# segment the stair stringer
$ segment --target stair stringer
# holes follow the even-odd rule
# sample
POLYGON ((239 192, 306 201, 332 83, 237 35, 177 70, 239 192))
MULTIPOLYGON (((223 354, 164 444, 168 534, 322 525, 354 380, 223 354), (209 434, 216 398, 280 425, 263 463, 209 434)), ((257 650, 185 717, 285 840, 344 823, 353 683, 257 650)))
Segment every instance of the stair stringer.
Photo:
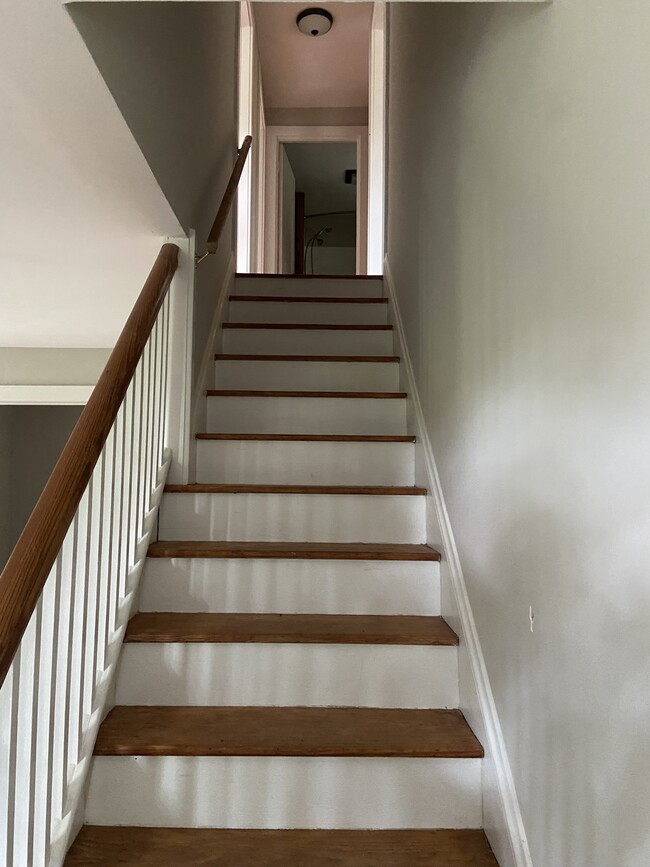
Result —
POLYGON ((206 430, 207 404, 206 393, 211 386, 214 378, 214 356, 221 351, 221 346, 223 331, 222 326, 228 311, 228 298, 234 292, 235 276, 235 255, 233 251, 230 257, 217 295, 213 318, 199 368, 194 379, 194 385, 192 393, 191 409, 189 467, 189 480, 195 480, 197 458, 196 433, 206 430))
POLYGON ((441 551, 442 557, 440 564, 442 615, 459 636, 458 660, 460 697, 460 708, 485 749, 482 772, 483 814, 483 827, 501 867, 533 867, 522 816, 502 730, 469 597, 457 547, 425 421, 388 257, 384 261, 384 290, 389 300, 388 320, 394 327, 394 352, 401 357, 400 372, 400 388, 408 393, 407 406, 408 431, 417 437, 415 459, 416 484, 422 484, 428 488, 426 523, 428 544, 441 551))

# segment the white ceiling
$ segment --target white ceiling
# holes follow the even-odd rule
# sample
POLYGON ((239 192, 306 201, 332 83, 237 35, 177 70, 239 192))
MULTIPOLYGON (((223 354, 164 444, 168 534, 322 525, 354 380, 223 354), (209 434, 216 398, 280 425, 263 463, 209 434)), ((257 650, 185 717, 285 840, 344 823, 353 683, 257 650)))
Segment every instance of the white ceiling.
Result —
MULTIPOLYGON (((329 33, 316 38, 303 35, 296 26, 296 17, 302 8, 292 3, 254 3, 254 11, 262 69, 265 106, 269 108, 325 108, 368 107, 369 40, 373 3, 325 3, 321 4, 334 16, 334 23, 329 33)), ((303 3, 304 8, 309 8, 309 3, 303 3)))

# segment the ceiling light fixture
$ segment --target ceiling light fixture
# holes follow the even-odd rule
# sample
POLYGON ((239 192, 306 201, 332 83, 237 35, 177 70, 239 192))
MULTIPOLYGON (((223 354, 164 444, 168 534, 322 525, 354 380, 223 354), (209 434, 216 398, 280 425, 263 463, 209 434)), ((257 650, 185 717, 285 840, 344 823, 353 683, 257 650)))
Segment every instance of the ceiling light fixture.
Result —
POLYGON ((333 23, 333 16, 326 10, 322 8, 309 8, 302 11, 297 17, 296 22, 297 26, 301 33, 312 37, 324 35, 329 32, 333 23))

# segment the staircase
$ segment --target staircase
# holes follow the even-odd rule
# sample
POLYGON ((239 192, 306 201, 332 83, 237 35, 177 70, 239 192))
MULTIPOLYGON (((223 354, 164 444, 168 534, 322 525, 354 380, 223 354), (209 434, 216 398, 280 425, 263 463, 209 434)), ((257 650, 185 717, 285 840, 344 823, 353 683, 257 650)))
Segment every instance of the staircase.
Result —
POLYGON ((128 625, 117 680, 115 705, 99 729, 83 827, 68 855, 66 865, 392 865, 497 865, 482 830, 481 747, 458 708, 457 636, 440 616, 439 553, 426 545, 425 490, 415 485, 414 438, 406 430, 406 395, 399 390, 399 369, 380 279, 238 277, 215 366, 215 389, 207 392, 207 431, 197 437, 197 484, 167 486, 160 511, 158 540, 150 547, 137 612, 128 625))

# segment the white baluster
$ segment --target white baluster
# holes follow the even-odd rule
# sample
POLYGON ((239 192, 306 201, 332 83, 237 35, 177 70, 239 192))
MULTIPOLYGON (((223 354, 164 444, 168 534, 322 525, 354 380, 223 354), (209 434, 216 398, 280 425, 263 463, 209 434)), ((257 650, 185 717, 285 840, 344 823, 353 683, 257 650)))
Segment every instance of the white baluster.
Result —
POLYGON ((52 754, 52 819, 55 824, 63 819, 68 779, 68 727, 69 665, 72 609, 72 586, 75 540, 72 526, 64 541, 58 562, 58 606, 59 613, 55 643, 54 707, 51 744, 52 754))
POLYGON ((114 428, 113 488, 113 499, 111 511, 112 528, 111 533, 111 573, 109 577, 109 597, 108 636, 110 640, 117 626, 117 611, 119 599, 120 577, 122 569, 123 527, 122 497, 123 493, 124 457, 124 403, 117 416, 114 428))
POLYGON ((36 699, 38 692, 38 672, 36 661, 40 651, 41 600, 39 600, 21 641, 19 659, 15 664, 17 668, 18 697, 14 715, 16 744, 15 765, 13 851, 13 866, 18 867, 31 867, 32 862, 33 806, 35 778, 36 728, 36 699))
POLYGON ((59 574, 56 562, 46 582, 42 596, 40 652, 38 662, 39 671, 36 722, 37 727, 35 765, 37 774, 34 795, 33 867, 46 867, 49 857, 51 822, 52 764, 52 731, 54 716, 54 702, 55 652, 59 613, 58 606, 58 595, 59 574))
POLYGON ((14 661, 0 690, 0 863, 10 865, 9 848, 12 838, 12 829, 10 819, 13 814, 13 798, 14 784, 13 773, 15 745, 12 729, 14 678, 14 661))
POLYGON ((68 766, 71 771, 75 767, 79 759, 82 736, 83 678, 86 650, 86 594, 89 542, 88 511, 88 501, 84 495, 73 521, 76 542, 73 562, 72 589, 72 614, 70 644, 70 682, 68 702, 69 728, 68 747, 68 766))
POLYGON ((124 403, 124 442, 123 475, 122 484, 123 488, 122 503, 123 522, 125 537, 123 545, 123 568, 120 576, 119 595, 120 601, 126 596, 128 576, 133 562, 132 555, 135 532, 133 514, 134 458, 134 403, 135 397, 134 382, 132 382, 127 392, 124 403))

